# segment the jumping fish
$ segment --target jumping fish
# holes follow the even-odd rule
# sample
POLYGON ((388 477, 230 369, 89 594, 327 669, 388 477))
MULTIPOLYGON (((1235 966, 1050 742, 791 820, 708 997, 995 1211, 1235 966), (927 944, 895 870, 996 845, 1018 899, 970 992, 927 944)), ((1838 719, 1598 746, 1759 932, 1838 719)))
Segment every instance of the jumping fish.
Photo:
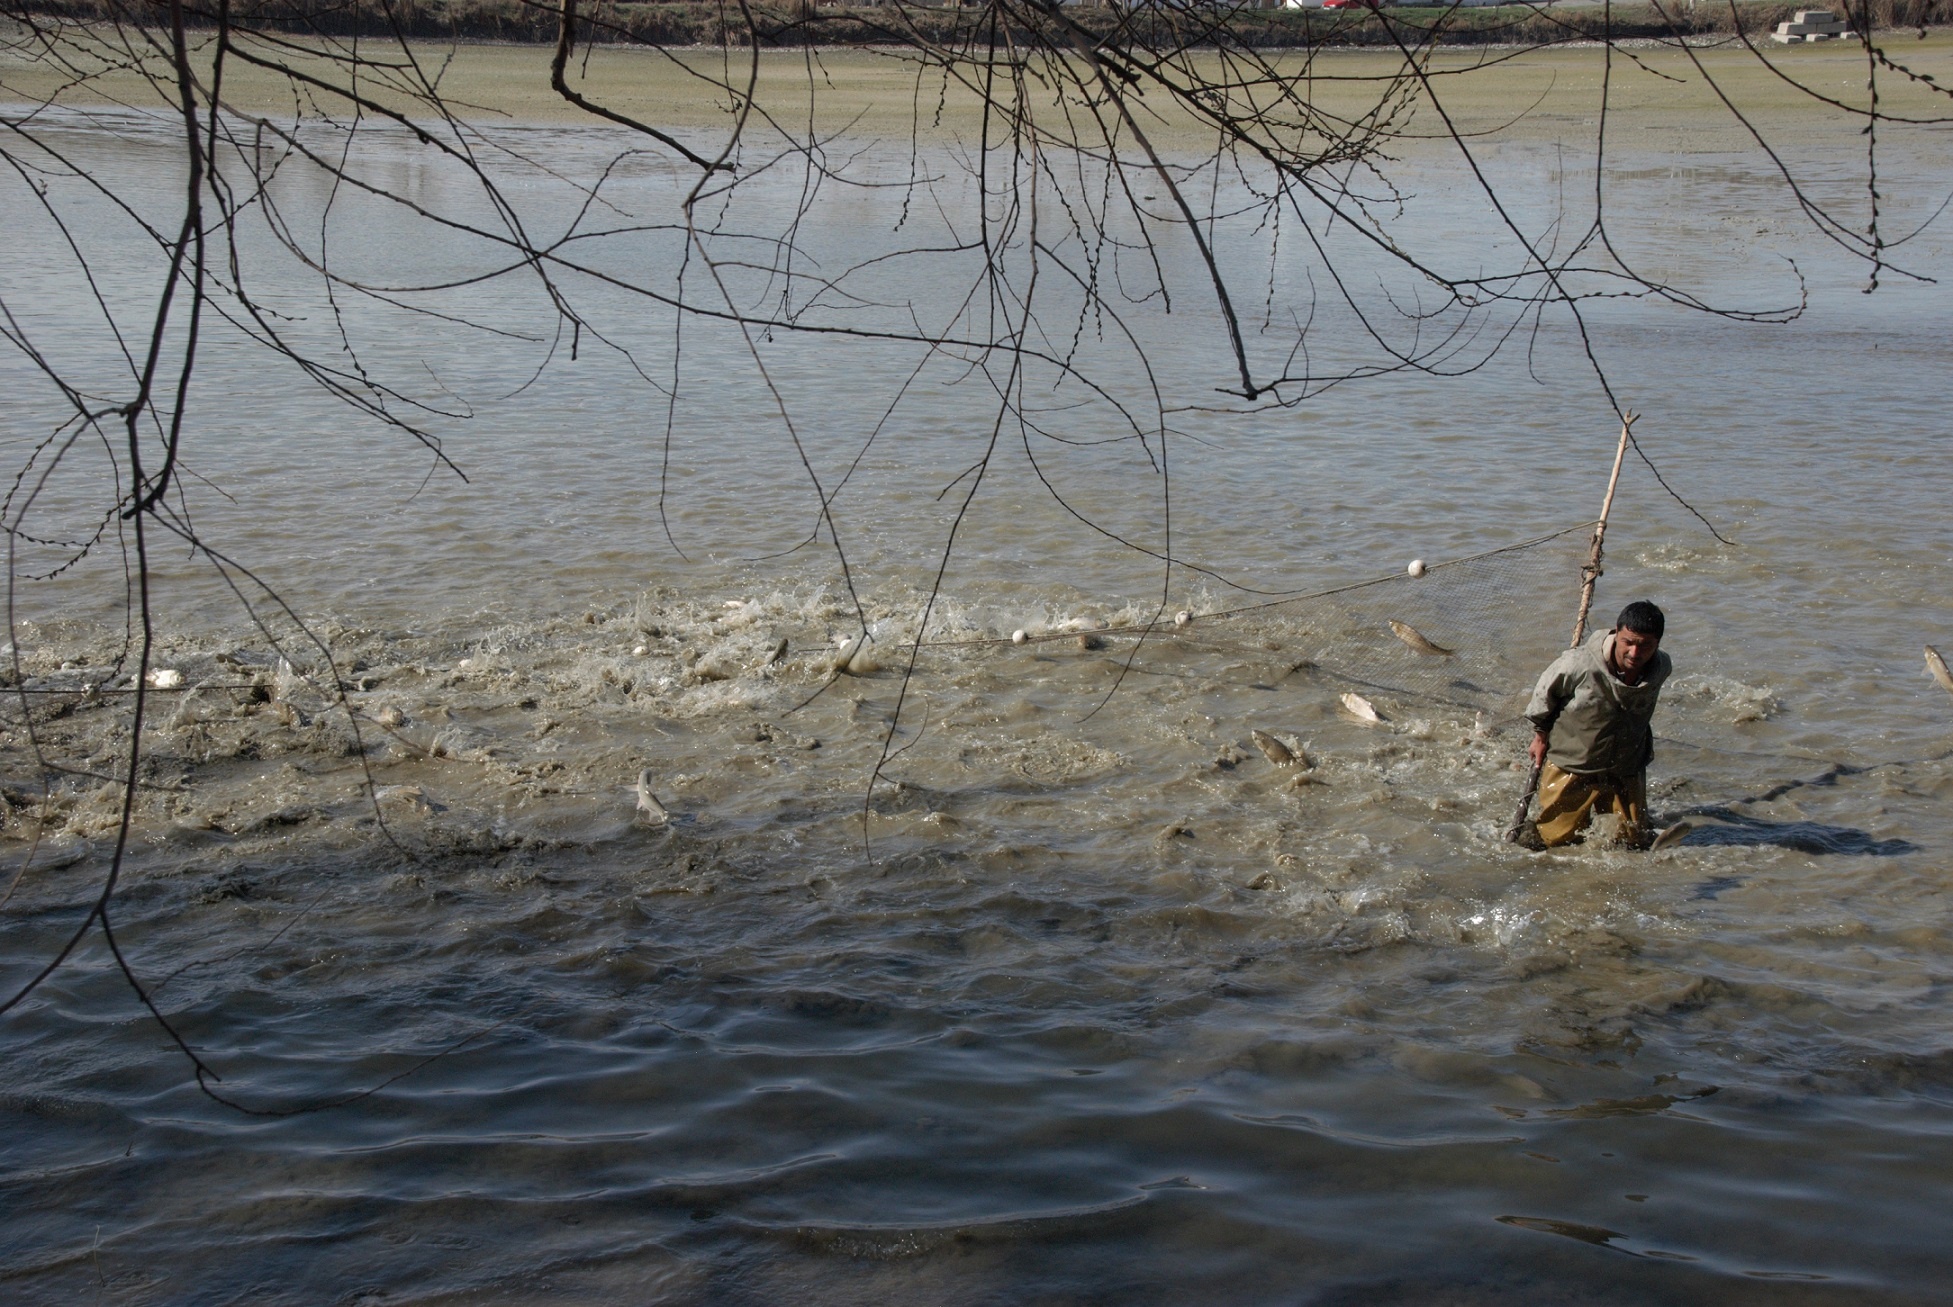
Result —
POLYGON ((1678 843, 1695 829, 1695 823, 1684 820, 1675 823, 1660 832, 1649 845, 1649 852, 1658 851, 1678 843))
POLYGON ((1934 647, 1927 645, 1924 649, 1926 668, 1934 680, 1949 693, 1953 693, 1953 674, 1945 660, 1934 647))
POLYGON ((1400 641, 1417 652, 1431 656, 1450 657, 1455 656, 1455 650, 1438 645, 1410 625, 1390 618, 1387 625, 1400 641))
POLYGON ((1279 767, 1293 766, 1298 760, 1298 754, 1291 750, 1280 740, 1268 733, 1254 728, 1251 732, 1251 738, 1270 763, 1279 767))
POLYGON ((1365 698, 1353 692, 1345 692, 1339 698, 1344 709, 1352 716, 1361 721, 1374 724, 1382 721, 1381 717, 1373 705, 1365 698))
POLYGON ((670 820, 670 815, 651 790, 651 773, 649 769, 640 770, 635 787, 637 812, 641 815, 646 825, 654 829, 666 827, 670 820))

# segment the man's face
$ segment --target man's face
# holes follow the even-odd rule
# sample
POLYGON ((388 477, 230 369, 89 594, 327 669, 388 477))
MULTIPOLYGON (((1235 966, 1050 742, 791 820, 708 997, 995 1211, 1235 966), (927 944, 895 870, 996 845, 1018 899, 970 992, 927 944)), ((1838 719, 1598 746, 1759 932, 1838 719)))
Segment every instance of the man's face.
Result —
POLYGON ((1623 627, 1614 632, 1613 659, 1617 671, 1623 679, 1631 682, 1638 681, 1654 660, 1659 646, 1659 637, 1634 631, 1623 627))

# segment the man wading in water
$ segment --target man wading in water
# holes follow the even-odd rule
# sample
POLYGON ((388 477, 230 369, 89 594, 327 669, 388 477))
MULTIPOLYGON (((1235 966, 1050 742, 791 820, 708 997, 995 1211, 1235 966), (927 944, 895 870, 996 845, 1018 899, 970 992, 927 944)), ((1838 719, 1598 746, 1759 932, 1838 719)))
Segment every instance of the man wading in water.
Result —
POLYGON ((1648 601, 1636 601, 1621 611, 1614 630, 1594 634, 1585 644, 1564 652, 1541 676, 1525 714, 1537 728, 1528 753, 1540 769, 1538 819, 1520 832, 1518 843, 1539 850, 1571 842, 1587 827, 1595 810, 1615 813, 1621 820, 1620 841, 1634 848, 1648 844, 1645 772, 1653 751, 1652 719, 1661 686, 1672 671, 1671 659, 1658 648, 1666 622, 1660 609, 1648 601))

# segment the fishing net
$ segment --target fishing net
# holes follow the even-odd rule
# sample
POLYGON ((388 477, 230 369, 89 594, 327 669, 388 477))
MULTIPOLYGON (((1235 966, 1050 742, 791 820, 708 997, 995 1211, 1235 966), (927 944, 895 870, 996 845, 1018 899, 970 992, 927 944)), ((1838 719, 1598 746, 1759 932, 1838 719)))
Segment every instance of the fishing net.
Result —
MULTIPOLYGON (((1082 645, 1139 669, 1209 655, 1214 680, 1284 680, 1302 674, 1361 695, 1377 694, 1430 709, 1482 713, 1490 720, 1516 719, 1538 673, 1565 644, 1571 633, 1585 561, 1591 548, 1592 523, 1584 523, 1515 544, 1316 592, 1243 606, 1163 614, 1156 623, 1143 618, 1097 626, 1064 623, 1057 629, 1023 633, 1025 645, 1082 645)), ((927 651, 1006 649, 1014 642, 1009 637, 926 641, 927 651)))

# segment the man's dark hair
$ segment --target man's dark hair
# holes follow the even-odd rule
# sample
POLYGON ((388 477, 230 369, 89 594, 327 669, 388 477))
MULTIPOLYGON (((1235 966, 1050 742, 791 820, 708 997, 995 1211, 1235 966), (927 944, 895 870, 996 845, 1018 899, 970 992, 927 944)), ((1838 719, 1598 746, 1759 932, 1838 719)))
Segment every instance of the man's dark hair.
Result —
POLYGON ((1620 613, 1616 622, 1616 629, 1624 629, 1659 640, 1665 632, 1665 616, 1653 602, 1642 600, 1628 604, 1620 613))

